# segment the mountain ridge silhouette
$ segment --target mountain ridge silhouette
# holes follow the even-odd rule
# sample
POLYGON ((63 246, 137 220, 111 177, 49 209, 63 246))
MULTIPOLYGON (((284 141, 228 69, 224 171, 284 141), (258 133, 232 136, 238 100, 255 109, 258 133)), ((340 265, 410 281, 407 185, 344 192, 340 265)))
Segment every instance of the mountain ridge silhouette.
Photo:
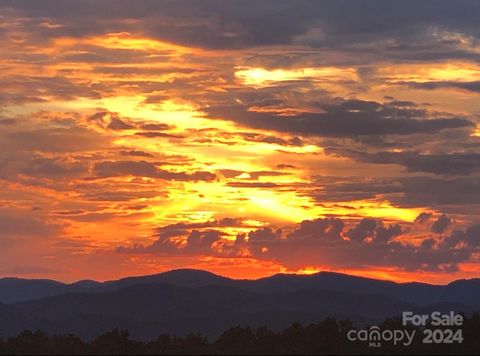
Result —
POLYGON ((452 289, 462 290, 467 289, 466 294, 473 289, 480 294, 480 278, 464 279, 455 280, 445 285, 439 285, 420 282, 395 282, 387 280, 364 277, 334 272, 324 271, 308 275, 279 273, 274 275, 257 279, 235 279, 218 275, 205 270, 182 268, 150 275, 132 276, 101 282, 93 280, 81 280, 71 283, 65 283, 50 279, 26 279, 15 277, 8 277, 0 278, 0 303, 13 303, 73 292, 88 292, 111 291, 136 284, 167 283, 187 287, 199 287, 211 284, 233 286, 258 292, 288 291, 306 288, 329 289, 347 291, 355 291, 367 289, 376 292, 389 292, 401 290, 417 290, 438 291, 452 289))

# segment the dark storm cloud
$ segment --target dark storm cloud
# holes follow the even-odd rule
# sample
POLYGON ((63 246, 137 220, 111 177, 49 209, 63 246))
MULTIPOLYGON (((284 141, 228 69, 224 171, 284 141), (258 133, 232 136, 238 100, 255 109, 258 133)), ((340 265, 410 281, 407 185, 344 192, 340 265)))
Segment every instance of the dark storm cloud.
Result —
POLYGON ((317 113, 306 113, 290 116, 279 116, 272 113, 254 112, 242 105, 236 105, 205 108, 210 117, 235 121, 240 124, 255 128, 279 131, 306 136, 349 137, 381 135, 409 135, 417 133, 434 133, 440 130, 467 127, 474 127, 474 123, 462 118, 427 118, 428 114, 424 110, 416 108, 406 108, 388 104, 381 104, 373 101, 351 100, 344 100, 334 104, 327 104, 319 105, 323 112, 317 113))
POLYGON ((395 239, 403 234, 401 227, 395 224, 387 226, 381 221, 370 219, 362 220, 352 227, 348 229, 340 219, 320 219, 302 222, 298 228, 290 233, 286 234, 268 229, 258 230, 249 234, 254 238, 248 241, 248 246, 255 257, 261 258, 272 259, 292 268, 298 268, 302 265, 332 265, 338 268, 353 268, 379 266, 388 267, 395 267, 410 271, 424 270, 435 271, 453 271, 458 268, 458 264, 468 260, 472 254, 478 251, 478 246, 471 242, 471 237, 478 229, 474 224, 465 231, 457 231, 443 240, 434 240, 424 237, 423 242, 418 246, 402 243, 395 239), (455 245, 465 241, 467 246, 453 248, 445 242, 455 238, 455 245), (342 236, 351 238, 345 240, 342 236))
MULTIPOLYGON (((352 177, 349 182, 330 181, 318 179, 319 189, 315 189, 308 193, 320 204, 327 202, 344 202, 382 197, 387 199, 395 206, 410 208, 420 206, 429 207, 443 211, 447 209, 452 212, 456 212, 469 215, 474 214, 480 202, 480 176, 470 176, 450 178, 446 178, 423 176, 413 176, 385 179, 361 179, 352 177)), ((425 213, 417 217, 419 223, 423 224, 430 221, 432 217, 431 213, 425 213)))
POLYGON ((280 44, 291 41, 294 35, 304 33, 315 17, 308 16, 310 6, 306 2, 304 10, 298 10, 294 13, 288 11, 295 8, 292 3, 284 2, 243 3, 239 2, 226 3, 221 1, 150 1, 111 1, 99 2, 89 1, 85 2, 71 1, 60 2, 47 0, 41 7, 36 1, 21 3, 5 1, 1 5, 15 8, 25 15, 40 18, 49 18, 63 23, 63 27, 56 30, 42 30, 42 37, 63 35, 82 36, 112 32, 125 31, 125 27, 133 32, 145 33, 158 39, 182 44, 212 48, 235 48, 266 44, 280 44), (147 21, 128 27, 125 23, 127 19, 142 19, 147 21), (288 20, 293 15, 297 21, 288 20))
POLYGON ((272 135, 263 135, 256 133, 240 133, 244 140, 252 142, 258 142, 271 144, 275 144, 285 146, 295 146, 300 147, 304 145, 303 140, 299 137, 294 137, 287 139, 272 135))
POLYGON ((87 173, 87 167, 85 164, 77 162, 73 163, 65 162, 60 159, 37 157, 33 157, 21 165, 24 166, 20 169, 20 173, 25 174, 32 177, 43 178, 69 179, 83 175, 87 173))
POLYGON ((382 221, 374 219, 369 218, 365 218, 358 222, 354 227, 349 229, 345 232, 345 236, 349 238, 358 242, 363 242, 367 240, 365 239, 371 238, 373 242, 381 244, 390 242, 396 237, 401 235, 403 232, 402 227, 398 224, 393 224, 386 226, 382 221))
MULTIPOLYGON (((159 76, 167 74, 177 73, 186 74, 195 73, 201 70, 193 68, 188 68, 174 67, 173 65, 165 68, 137 67, 134 68, 130 67, 100 66, 93 69, 94 72, 108 74, 114 77, 132 77, 135 75, 144 75, 159 76)), ((153 104, 161 102, 168 99, 170 97, 168 95, 156 94, 154 95, 149 95, 144 102, 145 103, 153 104)), ((160 59, 161 55, 156 55, 155 58, 156 60, 160 59)), ((168 55, 164 55, 166 60, 170 59, 168 55)), ((108 59, 109 55, 105 57, 108 59)))
POLYGON ((19 129, 12 132, 0 131, 0 148, 2 152, 7 152, 12 151, 16 152, 23 151, 39 151, 56 153, 75 152, 94 150, 108 147, 111 139, 107 136, 103 136, 93 131, 79 127, 61 128, 52 127, 48 128, 39 128, 35 130, 31 130, 19 129))
POLYGON ((127 201, 137 199, 141 199, 157 197, 161 195, 162 193, 158 191, 154 191, 150 190, 143 191, 138 189, 135 191, 108 191, 109 187, 105 187, 104 190, 100 191, 87 192, 83 195, 86 200, 95 201, 106 201, 110 202, 127 201))
POLYGON ((218 220, 212 220, 204 222, 193 223, 191 222, 181 222, 160 227, 156 228, 156 235, 161 236, 176 236, 181 235, 188 231, 195 230, 212 228, 229 227, 236 227, 245 226, 244 222, 240 219, 236 218, 223 218, 218 220))
POLYGON ((238 188, 274 188, 281 187, 281 185, 275 183, 269 182, 230 182, 226 184, 228 185, 227 186, 238 188))
POLYGON ((141 129, 147 131, 158 131, 169 130, 174 128, 174 126, 168 124, 162 123, 151 123, 149 124, 144 124, 140 126, 141 129))
POLYGON ((452 222, 450 218, 449 218, 444 214, 440 215, 437 220, 432 224, 431 228, 432 232, 439 233, 443 233, 452 222))
POLYGON ((416 217, 415 222, 416 223, 423 224, 427 222, 431 219, 433 214, 429 212, 422 212, 416 217))
POLYGON ((183 138, 183 136, 171 134, 163 132, 153 131, 141 131, 143 132, 139 132, 135 133, 135 135, 144 137, 149 138, 160 138, 158 137, 165 138, 179 139, 183 138))
POLYGON ((19 105, 27 104, 32 103, 40 103, 48 101, 42 98, 28 95, 26 95, 19 93, 0 93, 0 104, 4 106, 19 105))
POLYGON ((66 78, 58 76, 53 77, 47 76, 23 76, 18 75, 14 76, 4 76, 2 79, 2 87, 0 87, 0 103, 6 105, 18 105, 28 103, 41 103, 52 99, 70 101, 78 98, 99 99, 111 92, 111 88, 102 84, 85 81, 76 81, 66 78))
POLYGON ((282 169, 288 169, 286 170, 293 169, 297 169, 297 167, 293 165, 289 164, 278 164, 277 163, 276 168, 280 169, 284 170, 282 169))
POLYGON ((103 161, 95 164, 94 169, 94 173, 99 177, 112 177, 116 176, 129 175, 151 177, 155 177, 158 173, 158 169, 156 165, 152 163, 144 161, 103 161))
POLYGON ((157 178, 159 179, 183 181, 211 181, 217 178, 215 174, 204 171, 196 171, 191 173, 183 172, 175 172, 159 169, 156 164, 144 161, 103 161, 95 164, 93 170, 97 178, 103 178, 123 176, 131 176, 157 178))
POLYGON ((340 178, 337 178, 333 181, 324 182, 323 179, 318 179, 318 186, 322 188, 319 190, 315 190, 310 194, 314 199, 320 203, 325 202, 345 202, 358 200, 373 199, 378 195, 396 193, 402 192, 402 186, 397 182, 391 179, 365 180, 358 180, 352 177, 349 182, 340 182, 340 178))
POLYGON ((114 130, 130 130, 135 128, 135 126, 122 120, 118 118, 112 118, 107 128, 114 130))
MULTIPOLYGON (((195 226, 191 224, 177 224, 158 229, 158 238, 153 244, 145 246, 138 244, 128 247, 120 247, 116 250, 121 253, 143 253, 177 255, 203 255, 221 257, 235 256, 248 250, 252 257, 262 260, 272 260, 292 269, 296 269, 306 266, 328 265, 338 268, 392 267, 407 271, 456 271, 460 263, 468 261, 474 253, 479 252, 480 242, 480 225, 472 225, 464 230, 455 230, 450 234, 439 239, 423 236, 419 244, 404 243, 397 239, 407 236, 399 224, 388 225, 380 220, 372 219, 364 219, 348 226, 342 220, 334 218, 303 220, 296 228, 287 232, 269 227, 251 230, 248 234, 239 234, 235 241, 224 241, 222 232, 216 229, 225 225, 206 223, 195 226), (178 236, 183 236, 185 242, 179 243, 178 236)), ((238 226, 238 220, 229 222, 234 226, 238 226)))
POLYGON ((118 153, 123 156, 128 156, 145 157, 149 157, 147 158, 153 157, 153 154, 152 154, 148 152, 137 150, 123 150, 118 153))
POLYGON ((170 256, 175 255, 189 255, 193 256, 206 255, 211 255, 213 252, 213 244, 220 241, 223 234, 221 232, 214 230, 209 230, 203 231, 193 230, 188 235, 184 244, 182 245, 175 241, 168 238, 159 237, 154 243, 148 246, 134 245, 132 248, 120 247, 116 250, 121 253, 150 253, 163 255, 166 254, 170 256))
POLYGON ((324 150, 328 154, 337 154, 341 156, 348 157, 358 162, 381 164, 397 164, 406 167, 409 172, 425 172, 440 175, 452 176, 459 175, 466 175, 480 171, 480 153, 466 153, 424 154, 415 151, 395 152, 387 152, 389 151, 371 153, 366 151, 357 151, 339 148, 328 148, 324 150))
POLYGON ((462 205, 467 206, 471 204, 480 204, 480 178, 478 177, 466 177, 445 179, 426 177, 407 177, 399 179, 401 187, 398 191, 403 193, 403 197, 391 198, 393 202, 406 206, 431 206, 454 205, 462 205))
POLYGON ((132 32, 144 33, 162 40, 184 44, 212 48, 236 48, 293 43, 304 34, 303 42, 315 46, 351 46, 391 37, 408 39, 434 26, 473 35, 480 34, 478 28, 480 5, 477 1, 469 0, 452 2, 420 1, 409 0, 400 2, 338 0, 324 1, 303 0, 289 1, 284 0, 268 1, 187 1, 180 0, 162 1, 72 1, 11 1, 4 0, 0 5, 4 8, 13 8, 27 16, 41 19, 48 18, 59 22, 64 26, 57 29, 38 28, 42 37, 63 35, 82 36, 124 30, 126 25, 120 26, 121 20, 141 19, 146 20, 139 24, 134 22, 128 28, 132 32), (311 28, 321 28, 321 35, 309 36, 311 28))
POLYGON ((470 225, 465 231, 454 230, 451 235, 444 240, 443 245, 448 248, 452 248, 457 247, 460 245, 465 245, 469 248, 477 251, 480 246, 480 224, 470 225))
MULTIPOLYGON (((146 246, 139 244, 128 247, 121 246, 117 248, 117 252, 124 253, 146 253, 174 255, 192 255, 192 256, 217 254, 214 249, 214 244, 218 244, 227 247, 226 243, 222 242, 222 238, 225 234, 218 229, 229 227, 249 227, 248 223, 239 218, 224 218, 222 219, 198 223, 182 222, 161 227, 155 229, 155 237, 158 239, 151 244, 146 246), (184 237, 185 244, 179 243, 177 237, 184 237)), ((228 253, 232 252, 231 248, 228 248, 228 253)))
POLYGON ((412 88, 417 89, 425 89, 430 90, 446 88, 459 89, 467 91, 476 93, 480 93, 480 81, 463 82, 455 81, 433 81, 429 82, 422 82, 416 83, 418 82, 405 83, 403 84, 412 88))

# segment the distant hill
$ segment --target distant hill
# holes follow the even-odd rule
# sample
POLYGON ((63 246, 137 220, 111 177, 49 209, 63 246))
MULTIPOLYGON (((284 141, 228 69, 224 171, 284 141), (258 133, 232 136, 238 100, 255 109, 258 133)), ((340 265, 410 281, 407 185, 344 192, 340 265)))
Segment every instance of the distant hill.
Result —
POLYGON ((142 284, 168 283, 179 286, 194 287, 205 286, 211 284, 216 284, 227 285, 228 281, 235 282, 233 280, 205 271, 190 269, 179 269, 158 274, 136 277, 129 277, 111 281, 99 282, 92 280, 82 280, 71 284, 67 284, 49 279, 31 279, 11 278, 9 277, 0 279, 0 303, 12 303, 26 301, 68 293, 82 292, 95 293, 106 291, 112 291, 133 285, 142 284))
POLYGON ((293 322, 317 322, 328 316, 349 319, 357 323, 374 323, 384 318, 398 315, 407 310, 426 312, 437 310, 446 312, 451 310, 469 313, 480 310, 480 279, 456 281, 444 286, 415 283, 399 283, 325 272, 312 275, 289 275, 281 274, 257 280, 234 280, 203 271, 182 269, 149 276, 131 277, 108 282, 82 281, 70 285, 48 280, 29 280, 6 278, 0 280, 0 336, 13 335, 24 329, 40 329, 52 333, 75 333, 87 339, 115 327, 128 328, 133 336, 140 339, 152 339, 162 332, 179 335, 197 331, 212 336, 233 325, 267 326, 276 330, 287 326, 293 322))
POLYGON ((178 269, 158 274, 136 277, 128 277, 117 280, 104 282, 97 289, 102 291, 109 290, 116 290, 122 288, 139 284, 149 284, 162 283, 171 284, 182 287, 188 287, 195 288, 214 284, 223 285, 235 285, 235 283, 239 281, 220 276, 207 271, 191 269, 178 269))
POLYGON ((34 279, 34 280, 15 278, 2 278, 0 281, 0 303, 12 303, 20 301, 31 300, 60 294, 80 290, 83 288, 78 288, 74 285, 67 285, 63 283, 51 280, 43 279, 34 279))

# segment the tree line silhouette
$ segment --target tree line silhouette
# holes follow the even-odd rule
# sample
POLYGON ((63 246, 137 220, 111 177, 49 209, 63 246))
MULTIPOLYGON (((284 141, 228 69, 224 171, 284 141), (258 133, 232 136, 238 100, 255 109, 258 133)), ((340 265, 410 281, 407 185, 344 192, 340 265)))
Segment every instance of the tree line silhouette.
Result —
MULTIPOLYGON (((131 339, 127 330, 121 329, 113 329, 87 342, 72 334, 50 336, 39 330, 34 332, 26 330, 14 337, 0 340, 0 355, 7 355, 121 355, 214 355, 218 354, 239 355, 248 355, 277 354, 282 355, 313 354, 437 354, 441 355, 456 354, 465 354, 480 355, 480 313, 466 318, 462 328, 464 340, 462 344, 423 344, 420 336, 408 347, 384 343, 378 348, 369 347, 368 343, 358 341, 354 342, 347 340, 347 333, 355 326, 349 321, 338 321, 334 318, 328 318, 318 324, 303 325, 296 323, 280 332, 274 332, 265 327, 254 329, 249 327, 237 326, 227 329, 214 341, 210 341, 199 333, 193 333, 183 337, 178 337, 162 334, 155 340, 144 342, 131 339)), ((379 325, 381 329, 405 329, 400 318, 389 318, 379 325)), ((406 328, 414 329, 413 325, 406 328)))

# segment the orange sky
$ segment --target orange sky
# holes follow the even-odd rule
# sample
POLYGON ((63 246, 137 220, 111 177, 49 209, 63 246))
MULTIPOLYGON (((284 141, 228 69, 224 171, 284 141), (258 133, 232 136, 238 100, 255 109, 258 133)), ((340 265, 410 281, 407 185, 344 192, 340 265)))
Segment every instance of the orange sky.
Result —
POLYGON ((480 47, 476 36, 467 25, 445 26, 442 16, 413 19, 420 30, 413 41, 404 28, 410 20, 402 19, 392 28, 362 34, 342 21, 323 19, 321 13, 338 11, 325 4, 309 12, 290 8, 289 3, 265 2, 258 12, 277 10, 306 18, 302 29, 292 22, 279 29, 275 19, 249 18, 247 8, 234 14, 218 1, 200 9, 197 3, 139 3, 138 8, 120 7, 111 12, 105 3, 92 11, 75 2, 72 7, 40 8, 30 1, 20 5, 8 2, 0 5, 1 71, 0 114, 0 275, 73 281, 85 278, 103 280, 186 267, 205 269, 235 278, 257 278, 280 272, 309 273, 326 270, 400 281, 416 280, 438 283, 479 276, 480 236, 480 132, 479 119, 480 47), (219 12, 213 17, 210 5, 219 12))

